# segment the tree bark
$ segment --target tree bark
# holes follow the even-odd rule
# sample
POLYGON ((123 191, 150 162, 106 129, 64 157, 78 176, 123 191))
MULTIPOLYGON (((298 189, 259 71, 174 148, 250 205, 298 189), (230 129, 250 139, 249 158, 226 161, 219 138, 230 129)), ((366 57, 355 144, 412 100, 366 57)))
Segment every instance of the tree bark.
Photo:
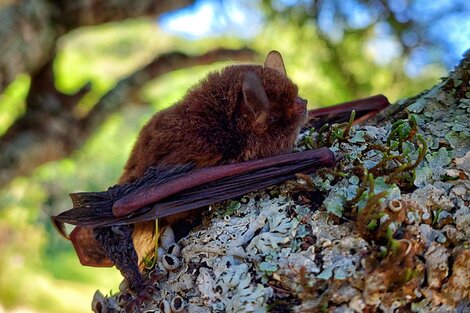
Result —
POLYGON ((123 287, 119 293, 105 298, 98 290, 91 305, 96 313, 106 306, 111 311, 124 312, 139 308, 145 311, 177 304, 190 312, 238 311, 301 312, 465 312, 469 309, 470 289, 470 181, 470 51, 459 64, 446 78, 429 90, 391 106, 363 125, 333 126, 329 129, 303 132, 299 148, 310 148, 326 142, 338 155, 339 160, 334 170, 320 170, 314 176, 300 175, 303 181, 291 182, 273 189, 245 195, 242 199, 213 205, 203 217, 202 224, 176 243, 170 228, 163 229, 156 267, 144 273, 148 284, 145 292, 138 295, 123 287))

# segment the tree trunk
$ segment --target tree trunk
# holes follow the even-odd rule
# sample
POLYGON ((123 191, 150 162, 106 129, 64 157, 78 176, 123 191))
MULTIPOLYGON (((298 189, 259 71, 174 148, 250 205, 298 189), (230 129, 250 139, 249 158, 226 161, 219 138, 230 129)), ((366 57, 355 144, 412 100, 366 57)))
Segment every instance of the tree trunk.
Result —
POLYGON ((459 66, 437 85, 415 97, 401 101, 382 112, 363 126, 335 125, 326 130, 304 131, 298 149, 306 149, 327 144, 338 156, 338 164, 334 170, 320 170, 311 177, 304 175, 299 180, 244 196, 243 198, 211 206, 211 210, 203 215, 203 223, 176 244, 169 228, 162 233, 157 266, 147 272, 148 284, 145 294, 135 295, 122 284, 120 293, 106 298, 98 291, 92 302, 93 311, 127 312, 135 309, 144 311, 159 308, 163 311, 185 309, 189 312, 234 312, 238 311, 269 312, 435 312, 452 311, 463 312, 469 309, 470 279, 470 129, 470 53, 467 53, 459 66))

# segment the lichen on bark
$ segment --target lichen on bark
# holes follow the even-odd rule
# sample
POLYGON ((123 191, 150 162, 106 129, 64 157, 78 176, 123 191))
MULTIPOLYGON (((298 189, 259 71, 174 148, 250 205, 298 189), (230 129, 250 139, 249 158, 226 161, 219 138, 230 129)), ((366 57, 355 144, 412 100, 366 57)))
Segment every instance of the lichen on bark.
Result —
POLYGON ((466 53, 459 66, 437 85, 414 98, 401 101, 380 114, 364 126, 337 125, 324 130, 304 130, 299 139, 298 150, 328 144, 340 160, 334 169, 320 171, 311 176, 300 175, 299 179, 213 206, 204 213, 203 223, 178 242, 174 242, 169 229, 160 247, 156 266, 145 273, 148 285, 144 294, 135 295, 123 282, 118 293, 105 297, 98 291, 93 301, 94 312, 166 312, 184 310, 191 312, 422 312, 464 311, 469 308, 470 280, 470 120, 470 53, 466 53))

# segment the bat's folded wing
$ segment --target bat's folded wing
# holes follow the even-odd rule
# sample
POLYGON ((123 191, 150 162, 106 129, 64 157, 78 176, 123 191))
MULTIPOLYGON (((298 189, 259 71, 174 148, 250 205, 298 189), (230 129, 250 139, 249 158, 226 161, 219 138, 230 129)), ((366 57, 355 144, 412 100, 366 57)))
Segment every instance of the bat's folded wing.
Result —
POLYGON ((352 111, 355 111, 355 118, 354 125, 362 122, 373 116, 390 105, 388 99, 383 95, 378 94, 370 97, 343 103, 332 106, 311 110, 308 113, 308 120, 307 126, 312 127, 319 128, 328 123, 329 124, 345 122, 349 119, 352 111))
POLYGON ((97 227, 127 224, 146 221, 180 213, 232 198, 253 191, 283 182, 288 179, 294 178, 296 173, 312 173, 319 168, 330 166, 334 164, 334 155, 327 147, 319 149, 293 153, 233 164, 205 168, 179 173, 171 179, 162 180, 156 175, 150 171, 140 180, 138 188, 132 184, 111 187, 108 191, 98 192, 77 193, 71 194, 74 208, 52 217, 54 223, 61 234, 65 235, 63 229, 63 223, 86 227, 97 227))
POLYGON ((315 149, 233 164, 205 168, 194 170, 177 170, 170 180, 167 175, 158 174, 155 170, 150 170, 136 183, 110 187, 109 191, 97 192, 75 193, 71 195, 74 208, 52 217, 52 222, 63 236, 71 240, 81 263, 90 266, 112 266, 111 262, 94 236, 93 228, 98 227, 139 223, 178 214, 255 191, 294 178, 296 173, 312 173, 320 168, 332 166, 335 161, 334 154, 327 148, 315 149), (70 235, 67 234, 65 224, 77 225, 70 235))
MULTIPOLYGON (((101 246, 96 240, 93 229, 97 227, 138 223, 169 216, 173 216, 261 189, 294 178, 296 173, 312 173, 320 168, 332 166, 335 162, 334 154, 327 147, 233 164, 197 169, 191 164, 163 170, 159 169, 149 169, 141 179, 129 184, 112 186, 107 191, 97 192, 83 192, 70 194, 73 205, 72 209, 51 217, 53 223, 59 233, 72 242, 82 264, 93 266, 111 266, 112 262, 108 259, 101 246), (66 224, 76 225, 74 230, 68 235, 66 224)), ((385 96, 380 95, 309 112, 309 126, 320 127, 327 122, 341 122, 348 119, 352 110, 356 110, 356 116, 366 117, 375 114, 389 104, 385 96)))

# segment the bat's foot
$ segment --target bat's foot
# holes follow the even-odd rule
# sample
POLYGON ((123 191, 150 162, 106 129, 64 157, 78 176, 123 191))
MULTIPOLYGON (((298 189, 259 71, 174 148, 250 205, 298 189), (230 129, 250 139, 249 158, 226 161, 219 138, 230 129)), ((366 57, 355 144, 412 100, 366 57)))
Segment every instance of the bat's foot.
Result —
POLYGON ((134 280, 130 285, 131 290, 136 291, 134 292, 138 295, 143 291, 145 290, 146 284, 139 272, 139 276, 136 278, 134 278, 134 280))
POLYGON ((167 276, 167 272, 162 271, 156 268, 150 272, 148 280, 143 281, 143 278, 141 283, 137 282, 134 282, 134 285, 130 285, 126 282, 124 283, 124 287, 120 287, 121 291, 121 295, 122 300, 120 304, 122 307, 124 312, 142 312, 143 308, 149 307, 149 303, 153 303, 156 301, 151 297, 156 291, 157 286, 159 281, 163 280, 167 276))

